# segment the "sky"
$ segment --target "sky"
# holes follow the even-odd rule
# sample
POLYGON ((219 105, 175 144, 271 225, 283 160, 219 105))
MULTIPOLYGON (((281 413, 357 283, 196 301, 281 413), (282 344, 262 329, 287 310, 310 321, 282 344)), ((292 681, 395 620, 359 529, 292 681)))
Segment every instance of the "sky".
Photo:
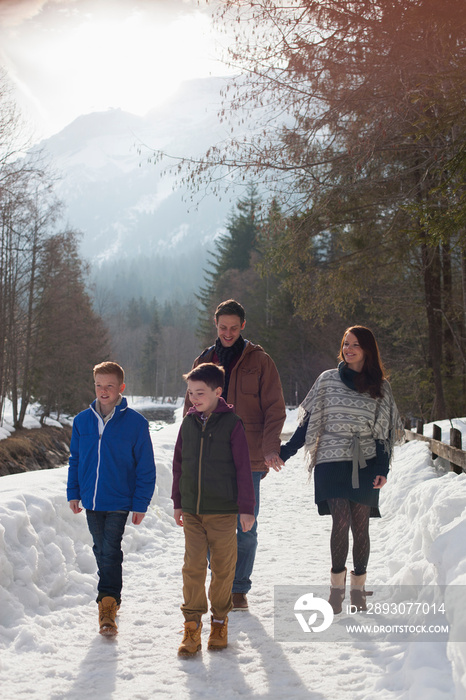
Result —
POLYGON ((81 114, 115 108, 143 115, 170 97, 182 81, 212 75, 225 75, 229 71, 220 59, 222 39, 213 31, 209 10, 202 0, 200 4, 195 0, 0 0, 0 62, 14 86, 16 100, 27 121, 31 124, 37 139, 55 134, 81 114))

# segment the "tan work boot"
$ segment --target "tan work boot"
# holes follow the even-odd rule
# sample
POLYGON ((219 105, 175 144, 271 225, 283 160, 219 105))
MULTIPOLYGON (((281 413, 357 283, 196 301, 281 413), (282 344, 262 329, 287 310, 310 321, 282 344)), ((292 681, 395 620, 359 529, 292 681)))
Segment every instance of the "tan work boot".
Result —
POLYGON ((359 611, 367 611, 366 597, 373 595, 373 591, 365 591, 365 583, 367 574, 357 575, 352 571, 350 573, 350 597, 351 605, 355 607, 359 611))
POLYGON ((342 610, 342 603, 345 597, 345 590, 347 569, 345 568, 342 572, 334 573, 331 569, 331 582, 330 595, 328 601, 333 610, 334 614, 339 614, 342 610))
POLYGON ((182 642, 178 650, 178 654, 182 656, 188 656, 197 653, 201 648, 201 640, 202 622, 189 621, 184 623, 184 634, 182 642))
POLYGON ((106 596, 98 602, 99 616, 99 633, 106 636, 114 636, 119 632, 115 620, 117 609, 117 602, 112 596, 106 596))
POLYGON ((211 619, 211 631, 208 642, 208 650, 220 650, 226 648, 228 644, 228 618, 227 616, 223 622, 218 622, 211 619))

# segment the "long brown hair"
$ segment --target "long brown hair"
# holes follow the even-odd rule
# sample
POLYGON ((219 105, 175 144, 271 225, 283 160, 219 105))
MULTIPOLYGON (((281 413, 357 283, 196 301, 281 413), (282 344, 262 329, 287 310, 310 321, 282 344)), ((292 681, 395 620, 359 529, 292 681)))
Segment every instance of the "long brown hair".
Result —
POLYGON ((363 393, 368 392, 372 398, 383 397, 382 385, 386 375, 380 355, 378 346, 372 331, 364 326, 356 325, 346 329, 343 335, 340 348, 339 359, 344 361, 343 348, 344 341, 347 334, 351 333, 355 335, 363 352, 365 357, 362 371, 356 375, 354 379, 356 387, 359 393, 363 393))

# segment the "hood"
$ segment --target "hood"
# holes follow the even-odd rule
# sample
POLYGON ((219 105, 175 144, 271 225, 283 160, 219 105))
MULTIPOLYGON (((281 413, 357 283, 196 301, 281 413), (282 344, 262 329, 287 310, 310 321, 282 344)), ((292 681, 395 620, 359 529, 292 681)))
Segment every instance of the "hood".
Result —
MULTIPOLYGON (((232 404, 227 404, 224 399, 220 396, 217 406, 213 412, 214 413, 219 413, 234 412, 234 408, 232 404)), ((202 415, 193 405, 188 409, 187 415, 197 414, 199 417, 202 415)))

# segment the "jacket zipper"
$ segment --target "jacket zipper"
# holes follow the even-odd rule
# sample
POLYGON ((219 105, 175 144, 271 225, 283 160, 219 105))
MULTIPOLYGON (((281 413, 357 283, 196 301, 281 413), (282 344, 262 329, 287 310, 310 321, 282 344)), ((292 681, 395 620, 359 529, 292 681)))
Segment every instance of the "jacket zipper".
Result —
POLYGON ((203 448, 204 438, 204 434, 207 421, 202 425, 201 439, 200 446, 199 458, 198 473, 198 495, 196 509, 196 514, 200 515, 199 514, 201 494, 201 467, 203 448))
POLYGON ((98 446, 98 455, 96 473, 96 479, 93 500, 93 510, 96 510, 96 504, 97 490, 100 473, 101 446, 103 432, 107 424, 114 416, 105 423, 100 415, 92 408, 98 420, 99 439, 98 446))

